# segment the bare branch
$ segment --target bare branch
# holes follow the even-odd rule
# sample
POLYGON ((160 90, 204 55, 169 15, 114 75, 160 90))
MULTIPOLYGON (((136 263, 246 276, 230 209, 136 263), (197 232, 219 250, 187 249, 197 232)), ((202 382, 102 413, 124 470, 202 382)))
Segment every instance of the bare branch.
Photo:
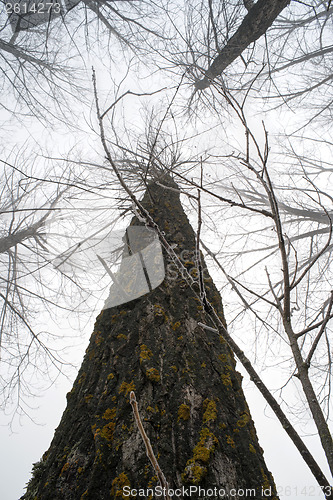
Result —
POLYGON ((330 300, 328 306, 324 320, 323 320, 319 331, 313 343, 305 361, 305 365, 310 366, 311 360, 313 356, 319 342, 331 317, 331 313, 333 304, 333 292, 332 290, 330 300))
POLYGON ((135 395, 135 394, 132 390, 130 393, 130 403, 132 407, 135 420, 144 443, 146 450, 147 455, 153 467, 159 482, 163 490, 163 498, 166 500, 171 500, 171 499, 168 493, 169 487, 166 479, 159 465, 154 453, 149 439, 145 431, 141 420, 135 395))

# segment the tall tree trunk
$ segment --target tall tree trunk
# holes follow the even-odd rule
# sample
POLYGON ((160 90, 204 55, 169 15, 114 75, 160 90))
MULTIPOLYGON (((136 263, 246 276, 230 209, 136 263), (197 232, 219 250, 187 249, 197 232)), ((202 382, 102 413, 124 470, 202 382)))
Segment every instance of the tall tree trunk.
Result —
MULTIPOLYGON (((200 496, 195 488, 216 488, 236 499, 244 498, 244 490, 252 489, 252 497, 258 499, 277 499, 273 479, 265 464, 252 419, 241 386, 241 376, 235 369, 234 356, 222 337, 201 328, 197 322, 211 324, 195 291, 168 260, 165 254, 166 276, 162 284, 144 296, 118 306, 103 310, 96 320, 95 327, 80 370, 72 389, 67 396, 68 404, 50 447, 36 467, 22 500, 97 500, 135 497, 127 494, 130 489, 156 487, 157 478, 146 456, 145 449, 134 420, 129 399, 130 391, 135 391, 143 424, 170 488, 185 488, 177 498, 187 498, 190 486, 193 499, 200 496)), ((162 181, 172 189, 166 189, 155 183, 151 183, 142 202, 171 244, 177 245, 174 250, 195 279, 197 273, 195 255, 195 236, 181 205, 176 184, 168 177, 162 181)), ((207 298, 224 322, 221 298, 210 276, 204 271, 207 298)), ((200 498, 211 498, 212 492, 205 493, 200 498)), ((135 218, 130 225, 141 225, 135 218)))

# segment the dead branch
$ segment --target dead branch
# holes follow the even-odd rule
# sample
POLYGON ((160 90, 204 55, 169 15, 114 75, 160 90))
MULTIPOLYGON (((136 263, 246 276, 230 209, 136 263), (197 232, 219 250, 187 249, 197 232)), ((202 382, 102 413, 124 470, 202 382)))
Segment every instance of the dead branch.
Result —
POLYGON ((135 394, 132 390, 130 393, 130 403, 132 407, 135 420, 144 443, 146 449, 146 453, 153 467, 159 481, 160 485, 163 489, 163 498, 166 500, 171 500, 171 499, 168 493, 169 488, 168 483, 159 465, 152 448, 150 440, 147 435, 142 424, 135 395, 135 394))

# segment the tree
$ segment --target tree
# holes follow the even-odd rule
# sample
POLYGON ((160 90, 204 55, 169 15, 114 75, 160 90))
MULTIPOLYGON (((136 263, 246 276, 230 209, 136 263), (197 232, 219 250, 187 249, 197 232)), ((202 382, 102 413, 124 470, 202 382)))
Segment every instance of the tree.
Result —
MULTIPOLYGON (((255 90, 260 92, 260 99, 266 97, 269 107, 283 105, 311 108, 310 122, 330 117, 331 99, 325 99, 331 92, 331 58, 330 27, 332 6, 324 1, 306 3, 273 0, 252 2, 237 0, 230 2, 198 1, 183 5, 170 0, 158 6, 149 2, 77 2, 61 15, 35 27, 14 31, 3 5, 1 15, 3 28, 0 48, 3 65, 3 92, 14 93, 19 109, 2 104, 10 113, 29 112, 45 120, 58 120, 75 126, 70 114, 75 115, 76 99, 79 95, 80 102, 88 98, 90 89, 88 68, 90 59, 95 57, 103 67, 110 68, 110 61, 116 62, 115 53, 110 50, 109 40, 120 49, 126 61, 133 61, 152 72, 157 67, 173 80, 175 75, 186 73, 184 83, 192 83, 197 90, 206 88, 218 76, 230 90, 248 90, 256 80, 255 90), (288 85, 290 70, 298 83, 291 89, 288 85), (96 53, 91 40, 97 40, 96 53), (306 40, 311 32, 311 44, 306 40), (74 103, 68 111, 68 102, 74 103), (310 94, 311 100, 305 99, 310 94)), ((201 93, 200 99, 206 101, 206 96, 201 93)))
MULTIPOLYGON (((190 274, 169 274, 161 285, 142 297, 105 310, 98 316, 86 355, 72 390, 68 395, 68 405, 50 448, 39 464, 35 466, 35 474, 23 498, 114 498, 130 496, 130 489, 148 485, 153 489, 157 484, 157 479, 147 462, 144 448, 134 424, 129 401, 130 391, 135 391, 146 430, 151 438, 170 488, 208 488, 212 485, 227 492, 249 488, 256 492, 256 498, 276 498, 274 483, 264 463, 250 414, 241 389, 241 376, 236 372, 233 354, 221 336, 212 334, 201 327, 199 322, 211 324, 200 299, 198 282, 199 270, 197 266, 195 235, 180 204, 178 187, 170 177, 163 176, 148 184, 142 205, 165 234, 165 240, 175 247, 174 251, 182 265, 190 274), (190 260, 184 260, 185 252, 190 260)), ((205 276, 207 298, 213 303, 221 322, 225 323, 220 297, 207 272, 205 276)), ((118 280, 127 283, 126 273, 130 273, 129 283, 134 277, 127 264, 118 280)), ((137 237, 130 249, 140 251, 145 245, 137 237)), ((119 293, 115 282, 111 287, 110 294, 119 293)), ((134 217, 130 227, 142 224, 134 217)), ((179 498, 186 498, 186 492, 180 494, 179 498)))
MULTIPOLYGON (((95 197, 102 189, 104 197, 114 192, 112 188, 106 189, 95 176, 96 183, 90 183, 86 176, 82 178, 78 168, 73 169, 67 164, 65 169, 54 163, 50 165, 46 158, 25 158, 24 151, 1 160, 2 171, 0 194, 0 214, 1 226, 0 249, 0 275, 1 279, 0 304, 1 398, 1 408, 15 416, 30 415, 31 399, 52 383, 60 373, 66 373, 71 364, 64 351, 64 342, 73 343, 72 334, 53 334, 57 316, 75 312, 81 321, 91 315, 98 297, 92 285, 87 285, 79 272, 69 274, 60 264, 73 245, 87 241, 85 249, 93 244, 93 235, 103 234, 106 239, 105 223, 101 220, 101 213, 106 214, 103 199, 98 202, 95 197), (81 232, 80 219, 83 208, 86 214, 94 214, 94 224, 92 229, 85 222, 85 234, 81 232), (89 205, 88 198, 93 198, 93 208, 85 205, 81 208, 76 205, 80 193, 85 193, 79 197, 89 205)), ((109 209, 110 223, 112 227, 112 209, 109 209)), ((100 282, 96 268, 95 279, 100 282)))
POLYGON ((196 109, 211 108, 219 98, 210 82, 216 81, 233 93, 250 94, 262 111, 280 108, 293 110, 299 114, 295 130, 302 130, 304 126, 313 123, 329 125, 331 114, 332 75, 330 71, 332 50, 331 37, 332 6, 323 0, 318 2, 258 1, 249 9, 249 3, 241 0, 233 2, 191 2, 191 7, 185 9, 186 21, 182 24, 174 18, 170 21, 177 34, 158 54, 160 60, 159 65, 177 74, 184 73, 194 87, 188 108, 193 113, 196 109), (307 111, 306 116, 301 116, 299 109, 307 111))
POLYGON ((86 69, 89 59, 94 57, 102 63, 104 57, 108 68, 110 60, 117 59, 108 46, 110 41, 121 48, 125 58, 128 51, 139 59, 146 53, 145 44, 152 38, 163 39, 163 35, 156 20, 159 16, 160 9, 149 2, 92 2, 88 0, 80 2, 66 2, 66 13, 61 6, 61 15, 52 15, 57 6, 47 11, 51 3, 17 2, 15 8, 10 2, 2 4, 0 13, 1 27, 0 52, 2 72, 2 87, 3 95, 7 95, 7 102, 2 101, 2 109, 12 116, 20 116, 30 114, 45 123, 54 122, 77 128, 78 105, 89 105, 88 97, 90 88, 89 82, 90 74, 86 69), (95 55, 94 40, 98 40, 95 55), (27 6, 32 10, 24 15, 27 6), (9 105, 10 101, 14 102, 15 106, 9 105), (32 18, 36 21, 34 25, 32 18))
MULTIPOLYGON (((295 288, 304 277, 303 273, 297 283, 289 281, 289 265, 283 236, 281 228, 281 221, 276 202, 275 193, 267 170, 268 166, 267 162, 268 158, 268 146, 266 143, 263 154, 250 129, 247 129, 248 135, 248 146, 245 151, 250 152, 250 143, 253 143, 257 151, 258 156, 262 163, 261 169, 256 169, 252 163, 252 159, 248 156, 243 157, 239 155, 235 155, 236 159, 244 163, 244 166, 252 172, 264 189, 270 201, 269 207, 270 211, 248 207, 242 201, 237 203, 233 200, 227 200, 221 197, 220 201, 228 203, 233 206, 236 205, 244 210, 249 210, 265 216, 274 221, 279 241, 279 246, 282 257, 284 272, 284 284, 282 292, 282 297, 278 298, 279 290, 275 292, 275 285, 271 285, 271 280, 269 277, 270 289, 276 299, 276 308, 280 312, 283 319, 283 325, 293 347, 293 351, 300 378, 303 384, 304 392, 308 399, 311 410, 313 410, 314 418, 317 424, 319 434, 322 438, 323 447, 327 454, 328 459, 330 459, 330 438, 325 420, 317 400, 315 410, 313 404, 315 396, 310 380, 307 375, 303 370, 303 363, 299 349, 298 351, 297 341, 297 337, 293 330, 290 321, 290 311, 288 314, 288 306, 290 309, 290 295, 293 288, 295 288), (322 414, 318 421, 317 415, 322 414), (284 298, 288 295, 288 299, 284 298), (316 411, 320 412, 316 415, 316 411)), ((219 318, 217 305, 212 305, 212 300, 209 289, 205 285, 204 275, 202 271, 205 263, 200 263, 200 258, 198 253, 200 237, 201 217, 201 212, 200 195, 198 195, 197 203, 199 203, 198 212, 198 231, 196 237, 196 252, 197 266, 193 272, 197 277, 197 282, 194 289, 198 292, 197 297, 201 307, 205 312, 206 318, 205 322, 200 321, 198 325, 209 332, 219 333, 223 339, 232 349, 247 370, 251 377, 278 417, 306 461, 322 488, 326 498, 331 498, 331 493, 329 484, 318 466, 297 433, 294 428, 286 417, 280 406, 260 378, 249 360, 225 329, 224 320, 219 318)), ((69 403, 68 409, 65 413, 62 424, 59 429, 51 446, 50 455, 45 457, 45 459, 37 468, 36 479, 33 479, 28 490, 28 496, 34 494, 50 495, 50 491, 55 492, 59 491, 71 498, 73 488, 82 488, 82 491, 86 491, 89 497, 89 490, 102 494, 100 488, 108 488, 108 494, 110 489, 110 485, 114 487, 110 495, 117 495, 116 485, 121 491, 121 487, 130 485, 128 474, 123 472, 114 478, 114 473, 109 481, 102 487, 98 479, 94 479, 92 483, 86 482, 82 486, 80 481, 74 481, 72 476, 77 474, 71 452, 70 454, 70 460, 64 464, 58 463, 55 459, 56 454, 59 454, 61 446, 60 442, 66 440, 65 435, 73 425, 68 423, 77 413, 77 409, 79 395, 75 397, 73 408, 69 403), (49 491, 42 492, 42 485, 49 483, 48 479, 50 476, 55 479, 65 467, 73 469, 68 479, 64 478, 64 486, 61 491, 61 480, 57 483, 53 482, 49 491), (52 463, 56 463, 56 470, 49 468, 52 463)), ((165 249, 166 248, 171 249, 171 257, 174 254, 173 249, 175 245, 174 241, 168 241, 165 236, 164 224, 160 225, 145 207, 143 203, 138 203, 135 195, 126 185, 116 165, 113 160, 107 145, 102 119, 105 113, 101 113, 98 106, 98 114, 100 118, 101 134, 102 141, 109 164, 113 169, 120 183, 140 211, 139 220, 151 225, 157 230, 165 249)), ((86 360, 73 389, 73 394, 77 393, 82 382, 82 373, 91 373, 92 369, 88 369, 89 363, 89 356, 94 360, 93 364, 95 367, 96 361, 94 357, 96 339, 92 338, 90 345, 95 347, 91 353, 88 348, 86 360)), ((118 391, 123 392, 128 389, 127 393, 133 390, 136 385, 134 381, 140 379, 139 373, 131 381, 126 379, 124 384, 124 376, 115 377, 117 381, 123 389, 118 391)), ((156 165, 158 165, 158 155, 156 149, 150 152, 149 159, 150 164, 146 170, 146 174, 151 170, 156 176, 156 165)), ((113 438, 114 422, 111 422, 102 429, 98 427, 96 433, 98 437, 101 435, 106 439, 106 427, 112 431, 109 435, 111 441, 113 438)), ((330 317, 331 311, 330 305, 324 320, 314 326, 320 329, 319 335, 322 335, 330 317)), ((163 379, 156 367, 151 367, 145 372, 153 376, 151 381, 158 382, 163 379)), ((152 200, 156 199, 161 200, 161 195, 156 196, 154 192, 157 188, 152 189, 148 186, 146 198, 152 200)), ((82 431, 79 427, 74 433, 73 441, 71 446, 82 449, 83 443, 74 445, 82 431)), ((215 195, 204 187, 203 180, 203 170, 201 176, 201 184, 196 186, 199 192, 207 192, 213 196, 215 195)), ((238 108, 235 102, 231 101, 236 112, 239 112, 241 118, 244 120, 243 124, 246 125, 245 117, 242 113, 242 108, 238 108)), ((252 292, 258 297, 262 299, 271 306, 273 304, 271 300, 265 298, 266 293, 258 295, 256 292, 252 292)), ((102 382, 100 379, 99 386, 104 388, 105 397, 108 394, 107 381, 102 382)), ((99 326, 99 321, 95 326, 95 332, 98 331, 98 335, 105 330, 105 327, 99 326)), ((97 391, 95 390, 88 393, 88 398, 93 399, 97 392, 99 395, 101 389, 97 391)), ((129 367, 131 375, 135 373, 138 368, 138 363, 134 363, 135 368, 131 366, 129 367)), ((116 319, 120 314, 117 309, 117 314, 108 315, 108 322, 110 317, 116 319)), ((108 376, 108 369, 103 370, 102 380, 108 376)), ((236 290, 239 283, 235 280, 231 280, 233 285, 236 290)), ((172 172, 175 176, 179 176, 174 165, 172 172)), ((126 328, 123 321, 120 320, 122 331, 126 328)), ((111 450, 108 448, 111 455, 115 452, 111 443, 111 450)), ((107 408, 102 408, 103 415, 106 415, 107 408)), ((163 318, 167 314, 167 310, 163 309, 163 318)), ((126 462, 130 460, 126 451, 126 462)), ((163 343, 162 339, 158 339, 158 343, 163 343)), ((317 347, 318 342, 316 341, 313 348, 317 347)), ((156 139, 152 144, 156 147, 156 139)), ((101 352, 99 358, 104 359, 101 352)), ((89 432, 91 443, 93 438, 89 432)), ((88 461, 80 457, 84 463, 88 461)), ((123 409, 123 414, 126 414, 126 409, 123 409)), ((170 206, 175 206, 175 202, 173 202, 170 206)), ((156 292, 164 288, 161 286, 156 292)), ((87 383, 91 387, 91 380, 87 383)), ((175 262, 179 264, 179 258, 175 262)), ((188 277, 191 281, 191 273, 188 277)), ((154 333, 154 339, 158 336, 154 333)), ((126 359, 126 367, 129 363, 126 359)), ((160 308, 161 299, 158 304, 160 308)), ((149 294, 146 299, 149 301, 149 294)), ((162 127, 158 127, 159 132, 162 127)), ((178 229, 178 234, 182 234, 178 229)), ((114 407, 114 416, 116 411, 114 407)), ((119 278, 116 283, 120 282, 119 278)), ((144 345, 148 344, 148 340, 144 345)), ((195 463, 195 461, 187 464, 195 463)), ((129 409, 127 406, 127 413, 129 409)))
MULTIPOLYGON (((320 400, 316 395, 315 387, 309 374, 313 356, 324 333, 326 332, 327 354, 327 381, 331 376, 331 365, 330 346, 326 328, 332 316, 333 297, 331 292, 329 298, 324 296, 324 301, 319 308, 324 317, 318 322, 318 314, 313 319, 306 311, 307 303, 312 292, 308 286, 305 292, 304 309, 301 313, 304 326, 301 332, 297 333, 292 320, 294 296, 302 293, 302 282, 309 279, 314 267, 331 246, 332 226, 331 216, 322 203, 320 195, 332 199, 316 187, 314 183, 307 179, 318 198, 317 204, 326 215, 328 226, 328 239, 315 255, 311 249, 307 262, 299 267, 298 250, 292 246, 295 257, 295 263, 290 256, 290 245, 284 231, 278 201, 268 168, 269 168, 269 154, 268 135, 264 126, 264 144, 262 148, 248 125, 244 109, 246 98, 240 105, 232 95, 220 88, 221 94, 232 108, 245 130, 245 139, 244 152, 229 154, 228 158, 234 159, 252 174, 267 198, 269 211, 253 207, 244 203, 242 198, 238 201, 218 196, 203 186, 203 162, 201 158, 201 169, 200 186, 191 180, 190 184, 198 189, 198 242, 202 221, 201 216, 200 193, 202 191, 233 207, 236 206, 253 214, 263 215, 273 221, 273 228, 276 232, 281 262, 283 278, 273 285, 270 271, 266 269, 269 287, 267 292, 253 291, 236 280, 228 279, 246 306, 250 306, 237 288, 235 283, 276 309, 281 317, 281 323, 291 349, 293 360, 293 374, 300 379, 303 392, 317 429, 330 469, 333 470, 332 456, 333 442, 320 400), (304 342, 304 336, 310 334, 310 336, 304 342), (314 337, 309 333, 317 330, 314 337), (272 293, 272 300, 266 297, 272 293)), ((249 361, 242 351, 230 336, 220 326, 217 330, 227 342, 237 356, 297 447, 323 489, 324 494, 329 498, 332 494, 329 484, 312 460, 307 460, 308 452, 283 413, 280 407, 267 389, 249 361)), ((95 94, 101 133, 101 138, 107 158, 123 187, 137 204, 136 200, 126 186, 111 156, 106 142, 103 121, 105 113, 101 114, 95 85, 95 94)), ((205 288, 202 280, 200 291, 201 302, 216 319, 216 313, 210 304, 205 302, 205 288)), ((316 203, 312 196, 308 193, 306 194, 316 203)), ((178 176, 177 169, 172 171, 178 176)), ((322 402, 325 406, 326 395, 322 402)), ((147 171, 150 165, 151 155, 150 156, 147 171)), ((234 185, 233 190, 239 195, 234 185)), ((258 320, 262 319, 255 313, 258 320)), ((330 391, 330 382, 327 389, 330 391)), ((224 273, 222 266, 218 263, 224 273)))
MULTIPOLYGON (((278 319, 287 321, 281 304, 286 298, 280 287, 284 285, 290 292, 293 333, 305 362, 310 354, 310 372, 313 384, 319 395, 316 399, 325 420, 329 415, 331 361, 330 354, 330 313, 331 209, 324 203, 331 197, 327 175, 331 165, 296 152, 300 146, 326 132, 310 127, 331 114, 330 101, 325 97, 331 93, 330 59, 331 55, 330 27, 332 7, 329 2, 264 2, 260 0, 253 5, 249 2, 187 2, 185 20, 180 16, 181 6, 177 3, 168 2, 161 7, 168 15, 155 18, 154 29, 124 15, 123 6, 115 9, 113 4, 91 5, 80 3, 75 12, 82 12, 82 16, 72 20, 69 14, 62 25, 55 20, 46 29, 8 35, 3 53, 11 55, 5 60, 12 74, 21 76, 20 82, 26 84, 26 69, 30 67, 32 79, 40 69, 39 60, 48 65, 41 75, 55 83, 52 64, 63 53, 59 47, 67 28, 75 27, 70 40, 80 42, 78 53, 73 42, 71 55, 87 57, 82 49, 83 33, 88 44, 100 28, 99 47, 108 68, 111 54, 108 35, 116 36, 128 56, 133 56, 135 70, 145 67, 145 71, 158 71, 169 84, 178 88, 177 97, 170 96, 165 116, 191 131, 197 140, 186 142, 187 151, 196 147, 207 138, 202 132, 205 125, 195 124, 195 118, 207 124, 207 129, 221 124, 227 129, 235 108, 239 110, 246 140, 245 147, 230 149, 226 140, 225 150, 216 154, 214 139, 208 138, 200 154, 180 159, 174 156, 174 164, 185 170, 174 169, 175 178, 185 186, 196 209, 197 189, 201 192, 203 227, 216 228, 214 217, 205 204, 205 196, 226 219, 249 223, 232 235, 220 233, 221 241, 241 240, 252 242, 242 253, 246 257, 257 254, 256 261, 243 265, 241 253, 234 245, 229 253, 224 247, 219 255, 204 241, 208 252, 224 276, 224 283, 240 301, 230 325, 250 311, 261 326, 254 329, 253 345, 257 347, 263 337, 277 347, 279 338, 286 333, 278 319), (277 107, 297 109, 297 119, 292 124, 292 130, 307 130, 301 135, 288 138, 290 150, 283 158, 280 169, 269 166, 267 174, 261 160, 273 156, 261 148, 246 119, 258 108, 262 112, 277 107), (280 277, 277 258, 283 237, 287 258, 282 263, 286 272, 280 277), (37 60, 26 57, 39 40, 42 33, 42 57, 37 60), (273 187, 269 194, 264 188, 260 176, 251 177, 254 172, 269 175, 273 187), (266 262, 269 273, 257 274, 255 287, 250 269, 257 269, 266 262), (209 76, 209 86, 200 90, 200 83, 210 67, 215 73, 209 76), (111 22, 113 14, 117 16, 123 31, 116 30, 111 22), (277 240, 268 237, 279 227, 284 229, 277 240), (180 109, 189 111, 190 121, 182 121, 180 109), (285 164, 294 162, 295 170, 285 173, 285 164), (273 215, 271 203, 275 198, 279 217, 273 215), (297 78, 291 89, 289 75, 292 70, 297 78), (247 27, 251 18, 257 24, 252 33, 247 27), (49 34, 57 25, 59 30, 53 38, 49 34), (320 172, 325 184, 315 178, 316 172, 320 172), (257 216, 266 218, 256 227, 257 216), (213 172, 223 161, 223 171, 213 172), (301 106, 312 114, 301 115, 301 106), (307 240, 310 246, 307 252, 304 244, 307 240), (292 185, 296 174, 298 186, 292 185), (274 333, 266 336, 266 329, 274 333), (297 275, 303 277, 297 284, 297 275), (253 144, 257 152, 253 155, 253 144)), ((129 178, 144 185, 148 172, 163 163, 167 171, 169 167, 156 149, 156 133, 146 149, 133 152, 126 141, 133 133, 128 123, 125 133, 106 142, 123 153, 117 164, 125 168, 129 178), (133 162, 130 166, 140 167, 140 181, 128 164, 129 156, 133 162)), ((126 79, 111 91, 115 101, 106 113, 109 117, 123 95, 143 95, 142 89, 125 92, 126 79)), ((299 373, 290 357, 282 348, 282 363, 290 362, 286 384, 288 388, 298 379, 299 373)), ((111 164, 95 162, 95 172, 103 170, 107 184, 112 182, 108 176, 111 164)), ((38 114, 41 108, 35 98, 27 104, 38 114)), ((119 201, 135 209, 135 201, 130 197, 119 201)), ((137 7, 129 4, 128 9, 135 9, 138 16, 142 14, 141 3, 137 7)), ((320 138, 320 146, 329 149, 329 136, 327 140, 320 138)), ((72 85, 72 73, 67 72, 65 85, 72 85)), ((243 347, 253 363, 257 356, 243 347)), ((173 146, 182 143, 177 136, 170 141, 173 146)), ((49 108, 42 97, 41 104, 48 115, 49 108)), ((145 80, 151 92, 153 77, 145 80)), ((90 84, 85 80, 82 85, 86 91, 90 84)), ((144 4, 151 15, 150 4, 144 4)), ((215 136, 220 142, 224 134, 215 136)), ((65 112, 65 122, 70 114, 65 112)), ((59 110, 54 114, 59 119, 59 110)), ((113 119, 113 133, 116 127, 113 119)))
POLYGON ((1 406, 9 408, 12 403, 18 412, 26 413, 24 400, 33 390, 28 381, 33 370, 42 372, 46 375, 50 364, 61 370, 61 354, 53 351, 47 340, 48 334, 37 329, 33 319, 37 304, 42 304, 45 309, 55 306, 55 298, 50 289, 45 267, 48 263, 47 255, 46 226, 57 210, 68 188, 60 187, 58 182, 53 186, 43 178, 34 177, 20 169, 19 165, 2 161, 1 195, 0 199, 1 227, 0 250, 1 261, 1 289, 0 293, 1 307, 0 341, 2 370, 1 381, 1 406))

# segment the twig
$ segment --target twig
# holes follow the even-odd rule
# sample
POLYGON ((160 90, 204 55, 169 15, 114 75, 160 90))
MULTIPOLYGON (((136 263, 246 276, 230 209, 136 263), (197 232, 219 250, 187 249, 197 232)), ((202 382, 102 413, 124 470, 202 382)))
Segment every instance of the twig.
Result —
POLYGON ((171 500, 171 499, 168 493, 169 488, 168 483, 159 465, 154 453, 151 445, 150 440, 147 435, 142 424, 135 395, 135 394, 132 390, 130 393, 130 403, 132 407, 135 420, 144 443, 146 449, 146 453, 153 467, 158 479, 160 484, 163 489, 163 498, 166 500, 171 500))
POLYGON ((139 93, 133 92, 129 90, 124 93, 115 100, 101 115, 100 118, 103 119, 108 112, 122 99, 127 95, 131 95, 139 97, 146 96, 151 96, 162 91, 167 89, 167 87, 163 87, 162 89, 157 89, 159 90, 148 93, 139 93))
MULTIPOLYGON (((321 320, 321 321, 314 324, 306 328, 300 332, 296 334, 295 334, 297 338, 302 336, 311 331, 322 325, 325 320, 326 322, 326 316, 325 319, 321 320)), ((332 319, 333 318, 333 314, 331 314, 328 319, 332 319)))

